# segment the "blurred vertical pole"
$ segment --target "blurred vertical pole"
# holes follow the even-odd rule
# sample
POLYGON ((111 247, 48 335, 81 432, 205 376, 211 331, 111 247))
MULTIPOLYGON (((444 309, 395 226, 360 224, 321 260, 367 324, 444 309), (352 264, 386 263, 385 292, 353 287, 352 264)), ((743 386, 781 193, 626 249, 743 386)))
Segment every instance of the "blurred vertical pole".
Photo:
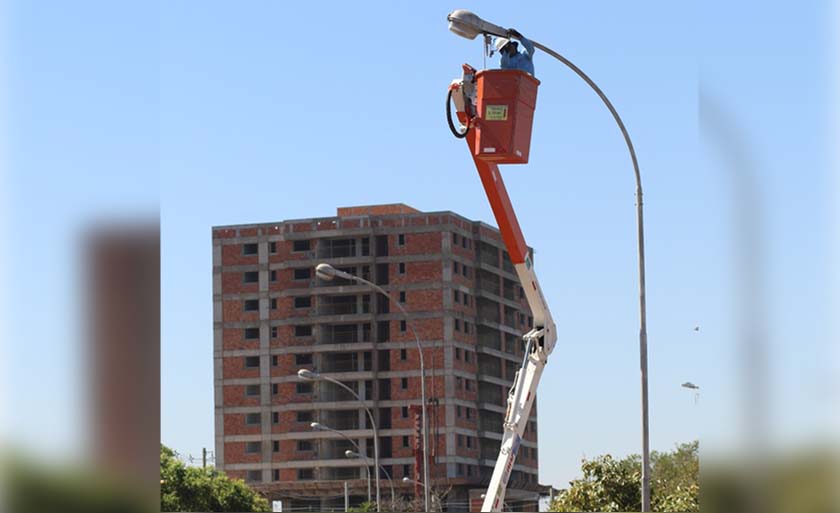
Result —
POLYGON ((736 302, 739 315, 738 344, 742 396, 740 409, 743 415, 741 428, 748 471, 745 510, 752 512, 768 511, 770 502, 765 492, 771 486, 767 481, 766 454, 769 448, 768 431, 768 347, 765 320, 767 316, 764 258, 766 251, 764 218, 766 214, 761 198, 760 163, 756 161, 752 147, 744 129, 726 106, 701 89, 699 108, 699 120, 705 136, 721 153, 724 170, 732 181, 733 212, 735 212, 736 274, 739 279, 736 302))
POLYGON ((202 448, 202 468, 206 468, 207 454, 207 450, 206 448, 202 448))
POLYGON ((137 490, 159 501, 160 443, 160 230, 157 221, 146 224, 95 226, 87 232, 84 242, 84 262, 87 287, 87 322, 89 333, 88 347, 92 421, 90 428, 93 459, 103 471, 135 485, 137 490))
POLYGON ((348 482, 344 480, 344 511, 347 512, 349 511, 349 497, 348 482))

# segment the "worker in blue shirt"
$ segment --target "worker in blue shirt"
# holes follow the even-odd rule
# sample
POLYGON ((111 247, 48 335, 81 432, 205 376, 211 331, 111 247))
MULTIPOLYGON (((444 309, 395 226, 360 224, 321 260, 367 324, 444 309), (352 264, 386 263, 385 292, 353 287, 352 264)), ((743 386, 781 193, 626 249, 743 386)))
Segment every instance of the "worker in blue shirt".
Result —
POLYGON ((531 42, 515 29, 509 29, 506 37, 497 37, 495 43, 495 47, 501 56, 501 69, 517 69, 522 70, 534 75, 533 57, 535 50, 533 43, 531 42), (512 36, 520 41, 526 50, 525 54, 519 51, 517 42, 511 40, 512 36))

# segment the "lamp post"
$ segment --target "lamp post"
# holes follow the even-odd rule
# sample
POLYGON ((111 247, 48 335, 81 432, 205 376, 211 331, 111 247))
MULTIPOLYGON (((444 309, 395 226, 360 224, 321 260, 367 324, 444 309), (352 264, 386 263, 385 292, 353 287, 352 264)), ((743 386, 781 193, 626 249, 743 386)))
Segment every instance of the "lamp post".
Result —
MULTIPOLYGON (((634 172, 636 184, 637 229, 640 327, 639 336, 641 385, 642 423, 642 512, 650 512, 650 469, 648 391, 648 371, 646 311, 645 262, 642 186, 639 167, 634 147, 627 130, 617 111, 605 94, 595 82, 573 63, 565 57, 551 49, 531 39, 535 47, 550 55, 571 69, 593 89, 611 113, 621 132, 629 152, 634 172)), ((497 25, 487 22, 468 10, 455 10, 447 16, 450 31, 466 39, 474 39, 479 35, 490 35, 507 37, 507 30, 497 25)))
POLYGON ((321 263, 316 266, 316 276, 324 280, 329 281, 336 277, 361 283, 372 288, 386 297, 391 303, 395 304, 405 317, 415 339, 419 355, 421 386, 421 404, 423 451, 424 500, 425 510, 430 512, 429 477, 428 418, 426 405, 424 356, 420 340, 412 324, 408 319, 408 314, 402 305, 396 301, 380 286, 365 279, 337 269, 326 263, 321 263))
MULTIPOLYGON (((389 482, 391 491, 392 505, 392 511, 396 502, 394 485, 392 479, 390 475, 385 468, 386 467, 380 465, 379 468, 386 476, 389 482)), ((344 455, 348 458, 364 458, 367 462, 367 457, 360 452, 356 452, 351 450, 346 450, 344 455)))
MULTIPOLYGON (((379 468, 379 449, 378 432, 375 420, 371 412, 367 407, 359 396, 350 388, 343 383, 330 377, 308 369, 300 369, 297 374, 300 379, 311 381, 323 380, 328 381, 346 390, 354 397, 358 400, 366 412, 370 420, 373 432, 374 442, 374 463, 376 468, 379 468)), ((379 477, 377 470, 377 479, 375 480, 376 488, 376 492, 377 512, 381 512, 381 501, 379 477)))
POLYGON ((313 422, 309 425, 313 430, 322 431, 328 431, 337 434, 350 442, 354 446, 365 461, 365 467, 367 478, 367 499, 369 503, 371 500, 371 486, 370 461, 366 456, 362 455, 359 446, 356 441, 340 431, 317 422, 313 422))
MULTIPOLYGON (((432 509, 428 511, 443 511, 440 503, 440 498, 434 495, 433 494, 431 498, 432 502, 432 509)), ((407 484, 411 484, 415 485, 424 486, 424 483, 417 481, 406 476, 402 478, 402 482, 407 484)))

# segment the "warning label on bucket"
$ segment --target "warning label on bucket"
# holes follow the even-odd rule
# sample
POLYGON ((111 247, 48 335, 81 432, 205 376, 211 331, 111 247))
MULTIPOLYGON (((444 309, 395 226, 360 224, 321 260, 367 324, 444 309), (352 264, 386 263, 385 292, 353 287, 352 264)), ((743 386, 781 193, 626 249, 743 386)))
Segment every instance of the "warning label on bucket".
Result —
POLYGON ((504 121, 508 119, 508 105, 491 105, 487 104, 485 110, 485 119, 487 120, 504 121))

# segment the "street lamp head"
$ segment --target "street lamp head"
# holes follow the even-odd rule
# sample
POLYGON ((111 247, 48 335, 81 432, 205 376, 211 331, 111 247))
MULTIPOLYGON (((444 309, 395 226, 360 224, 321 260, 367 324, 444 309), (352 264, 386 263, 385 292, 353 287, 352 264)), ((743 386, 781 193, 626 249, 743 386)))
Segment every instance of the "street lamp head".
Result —
POLYGON ((684 388, 695 390, 699 390, 699 386, 691 382, 686 382, 681 385, 684 388))
POLYGON ((306 369, 300 369, 297 374, 300 379, 307 380, 317 380, 321 377, 319 373, 306 369))
POLYGON ((314 430, 322 430, 323 428, 323 427, 320 423, 316 422, 312 422, 310 425, 310 427, 314 430))
POLYGON ((332 281, 335 277, 347 280, 357 280, 356 277, 346 272, 336 269, 328 263, 321 263, 316 266, 316 276, 321 279, 327 281, 332 281))
POLYGON ((405 476, 407 477, 403 477, 402 480, 403 482, 408 483, 412 482, 412 481, 409 477, 405 476))
POLYGON ((357 458, 361 455, 351 450, 346 450, 345 452, 345 456, 348 458, 357 458))
POLYGON ((336 269, 329 264, 325 263, 321 263, 316 266, 315 272, 317 277, 323 280, 327 281, 331 281, 335 277, 336 273, 336 269))
POLYGON ((463 9, 453 11, 447 17, 449 24, 449 30, 455 34, 470 40, 474 39, 481 34, 489 34, 498 36, 502 36, 506 35, 507 31, 501 27, 485 21, 475 14, 470 11, 463 9))

